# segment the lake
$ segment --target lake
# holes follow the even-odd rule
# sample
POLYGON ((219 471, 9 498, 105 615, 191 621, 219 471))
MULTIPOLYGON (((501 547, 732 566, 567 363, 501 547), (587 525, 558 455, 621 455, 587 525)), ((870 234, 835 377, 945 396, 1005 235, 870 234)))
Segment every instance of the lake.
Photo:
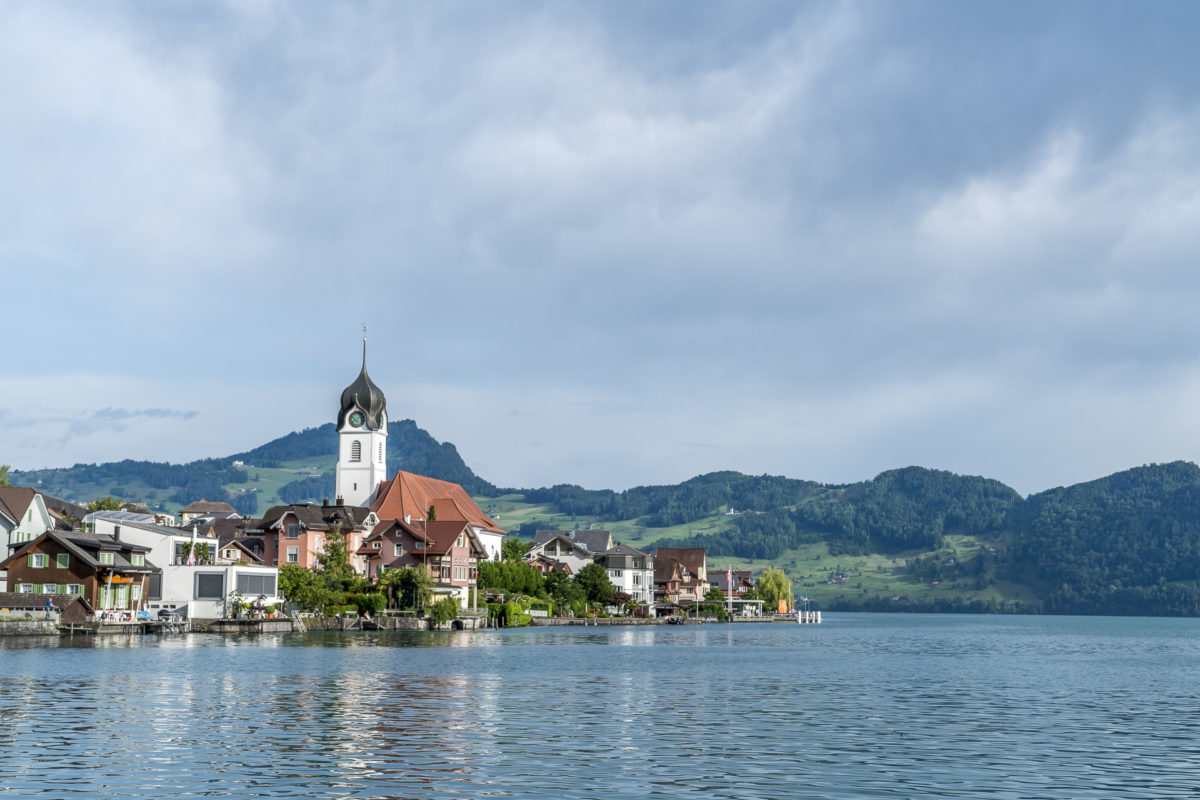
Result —
POLYGON ((1200 619, 827 614, 823 625, 759 624, 647 627, 581 627, 445 633, 376 632, 292 634, 236 638, 197 634, 164 638, 0 639, 0 794, 17 797, 566 798, 703 797, 771 798, 1143 798, 1194 797, 1200 784, 1200 619))

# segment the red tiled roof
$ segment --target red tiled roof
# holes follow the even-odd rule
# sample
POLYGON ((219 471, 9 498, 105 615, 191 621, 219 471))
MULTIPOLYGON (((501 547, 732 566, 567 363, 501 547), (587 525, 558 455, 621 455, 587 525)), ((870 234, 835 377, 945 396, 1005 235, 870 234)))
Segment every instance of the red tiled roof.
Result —
POLYGON ((403 471, 398 471, 393 478, 382 484, 372 508, 380 520, 403 519, 408 514, 413 520, 424 519, 430 506, 434 507, 438 521, 464 521, 483 529, 500 533, 504 533, 497 523, 490 519, 459 484, 403 471))

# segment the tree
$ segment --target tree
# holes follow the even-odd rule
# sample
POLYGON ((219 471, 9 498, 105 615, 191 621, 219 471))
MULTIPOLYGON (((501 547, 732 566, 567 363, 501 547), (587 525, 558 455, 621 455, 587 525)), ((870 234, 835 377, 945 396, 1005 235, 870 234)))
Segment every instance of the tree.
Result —
POLYGON ((705 596, 706 601, 721 603, 725 603, 727 599, 724 591, 716 587, 710 587, 705 596))
POLYGON ((435 507, 431 504, 427 510, 426 517, 429 522, 437 521, 437 516, 435 507))
POLYGON ((777 609, 780 600, 790 601, 792 595, 791 582, 782 569, 775 567, 768 567, 756 583, 757 594, 765 602, 765 606, 770 609, 777 609))
POLYGON ((122 502, 119 498, 110 495, 105 497, 93 500, 86 507, 89 513, 108 510, 120 510, 122 502))
POLYGON ((424 608, 432 604, 432 580, 426 571, 412 567, 406 567, 399 569, 385 569, 379 578, 379 584, 389 598, 389 605, 400 608, 424 608))
POLYGON ((358 583, 358 578, 350 563, 346 540, 342 533, 340 525, 336 525, 326 533, 324 550, 321 555, 319 565, 314 572, 324 577, 332 590, 339 591, 348 590, 358 583))
POLYGON ((617 590, 609 579, 606 571, 603 566, 597 563, 592 563, 583 567, 575 578, 576 582, 589 602, 595 602, 605 604, 610 604, 617 590))
POLYGON ((8 487, 12 485, 9 478, 10 465, 0 465, 0 487, 8 487))
POLYGON ((279 588, 282 595, 288 600, 309 611, 318 611, 333 601, 334 594, 320 577, 312 572, 295 564, 284 564, 279 567, 279 588))
POLYGON ((585 599, 585 594, 582 588, 564 571, 554 570, 545 574, 544 579, 544 586, 547 593, 559 606, 568 605, 585 599))
POLYGON ((528 549, 528 543, 516 536, 512 536, 503 541, 501 551, 502 559, 506 561, 521 561, 523 557, 528 549))

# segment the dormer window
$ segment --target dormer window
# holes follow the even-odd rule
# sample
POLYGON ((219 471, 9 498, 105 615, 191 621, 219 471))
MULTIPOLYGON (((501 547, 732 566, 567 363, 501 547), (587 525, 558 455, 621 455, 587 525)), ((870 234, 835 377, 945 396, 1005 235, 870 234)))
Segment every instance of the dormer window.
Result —
POLYGON ((131 565, 134 566, 140 567, 145 565, 145 558, 144 554, 132 554, 130 558, 131 565))
POLYGON ((378 541, 372 543, 372 547, 375 549, 381 549, 382 545, 382 542, 378 541))
POLYGON ((98 560, 101 565, 114 565, 114 554, 110 552, 100 552, 98 560))

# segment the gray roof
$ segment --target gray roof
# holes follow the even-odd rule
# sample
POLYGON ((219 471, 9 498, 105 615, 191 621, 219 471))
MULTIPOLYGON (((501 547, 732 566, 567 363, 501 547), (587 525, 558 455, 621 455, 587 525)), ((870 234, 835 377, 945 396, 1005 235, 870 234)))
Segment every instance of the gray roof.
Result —
POLYGON ((78 531, 49 531, 35 539, 22 545, 4 564, 10 563, 24 556, 29 549, 48 538, 58 543, 76 558, 94 568, 111 567, 122 571, 152 573, 160 570, 148 560, 141 566, 133 566, 130 560, 131 554, 144 554, 150 552, 150 548, 117 539, 113 537, 78 531), (99 557, 100 552, 111 552, 114 557, 112 565, 100 564, 99 557))
POLYGON ((606 530, 538 530, 535 534, 533 545, 538 546, 543 544, 556 537, 564 538, 585 549, 589 554, 596 555, 604 552, 612 547, 612 541, 611 532, 606 530))
POLYGON ((364 530, 367 526, 366 520, 372 513, 370 508, 356 506, 299 504, 300 505, 274 506, 265 513, 260 523, 253 528, 248 528, 246 533, 263 532, 275 529, 285 515, 292 512, 306 529, 315 530, 330 530, 338 524, 344 530, 364 530))

